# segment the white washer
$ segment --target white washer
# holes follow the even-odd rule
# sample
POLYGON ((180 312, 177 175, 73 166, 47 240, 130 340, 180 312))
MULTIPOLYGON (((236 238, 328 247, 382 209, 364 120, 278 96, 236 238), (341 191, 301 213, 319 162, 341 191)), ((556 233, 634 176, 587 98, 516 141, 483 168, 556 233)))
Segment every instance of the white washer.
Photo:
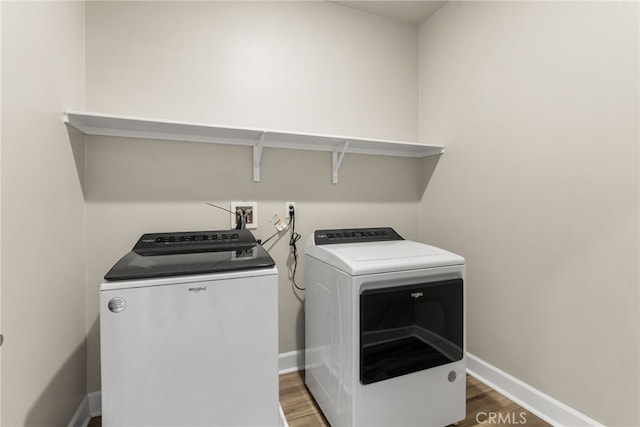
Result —
POLYGON ((102 379, 102 426, 275 426, 279 425, 278 378, 277 272, 274 262, 246 229, 221 232, 213 231, 143 235, 133 250, 119 261, 106 276, 100 290, 101 368, 102 379))
POLYGON ((306 251, 305 342, 306 384, 332 427, 351 426, 445 426, 464 419, 466 385, 464 284, 465 268, 464 258, 439 248, 402 239, 392 228, 319 230, 308 240, 306 251))

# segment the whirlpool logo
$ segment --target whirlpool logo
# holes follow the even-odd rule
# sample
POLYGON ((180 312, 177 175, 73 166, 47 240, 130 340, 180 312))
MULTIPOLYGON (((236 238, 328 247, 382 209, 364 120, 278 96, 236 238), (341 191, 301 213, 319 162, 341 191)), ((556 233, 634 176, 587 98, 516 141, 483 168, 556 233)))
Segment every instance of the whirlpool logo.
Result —
POLYGON ((198 293, 202 291, 206 291, 207 289, 207 287, 205 286, 200 286, 198 287, 194 287, 188 288, 188 290, 189 292, 198 293))
POLYGON ((414 292, 410 294, 412 298, 416 299, 424 296, 423 292, 414 292))

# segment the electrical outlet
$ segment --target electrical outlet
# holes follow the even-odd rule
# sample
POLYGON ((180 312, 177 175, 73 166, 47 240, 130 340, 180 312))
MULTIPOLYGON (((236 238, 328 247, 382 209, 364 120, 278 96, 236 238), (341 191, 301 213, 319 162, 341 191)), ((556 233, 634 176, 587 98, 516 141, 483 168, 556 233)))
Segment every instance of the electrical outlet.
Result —
POLYGON ((290 214, 289 216, 290 208, 291 207, 293 207, 294 211, 294 215, 295 214, 296 204, 295 202, 286 202, 285 207, 285 218, 286 220, 290 219, 290 214))
POLYGON ((236 213, 236 215, 231 215, 230 223, 232 230, 236 227, 238 219, 240 218, 241 213, 244 213, 246 220, 245 227, 248 229, 253 229, 257 228, 257 202, 231 202, 230 211, 236 213))

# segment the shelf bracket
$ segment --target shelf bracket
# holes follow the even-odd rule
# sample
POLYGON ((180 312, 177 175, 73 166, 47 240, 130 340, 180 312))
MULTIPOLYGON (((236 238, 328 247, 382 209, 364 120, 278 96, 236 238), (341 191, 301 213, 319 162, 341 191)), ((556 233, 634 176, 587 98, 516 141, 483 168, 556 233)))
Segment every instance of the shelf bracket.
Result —
POLYGON ((332 154, 332 176, 333 184, 338 184, 338 173, 345 154, 346 154, 350 140, 346 140, 342 146, 342 149, 338 156, 338 146, 334 146, 332 154))
POLYGON ((260 182, 260 176, 261 168, 260 170, 261 162, 262 152, 264 144, 264 141, 266 134, 264 131, 259 134, 258 139, 253 146, 253 182, 260 182))

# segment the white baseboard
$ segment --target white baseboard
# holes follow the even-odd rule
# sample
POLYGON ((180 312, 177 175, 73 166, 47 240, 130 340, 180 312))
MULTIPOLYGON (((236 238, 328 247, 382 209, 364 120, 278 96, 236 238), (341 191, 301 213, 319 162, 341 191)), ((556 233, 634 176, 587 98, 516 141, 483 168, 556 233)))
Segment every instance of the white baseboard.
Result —
POLYGON ((304 369, 304 357, 305 353, 304 350, 293 351, 279 354, 279 373, 280 375, 292 372, 299 371, 304 369))
POLYGON ((602 424, 538 390, 470 353, 467 353, 467 371, 471 375, 529 411, 551 424, 555 426, 604 427, 602 424))
POLYGON ((88 396, 84 396, 78 408, 69 422, 68 427, 85 427, 88 425, 90 417, 89 400, 88 396))
POLYGON ((97 392, 92 392, 87 395, 89 402, 89 406, 90 416, 93 417, 101 416, 101 392, 99 391, 97 392))

